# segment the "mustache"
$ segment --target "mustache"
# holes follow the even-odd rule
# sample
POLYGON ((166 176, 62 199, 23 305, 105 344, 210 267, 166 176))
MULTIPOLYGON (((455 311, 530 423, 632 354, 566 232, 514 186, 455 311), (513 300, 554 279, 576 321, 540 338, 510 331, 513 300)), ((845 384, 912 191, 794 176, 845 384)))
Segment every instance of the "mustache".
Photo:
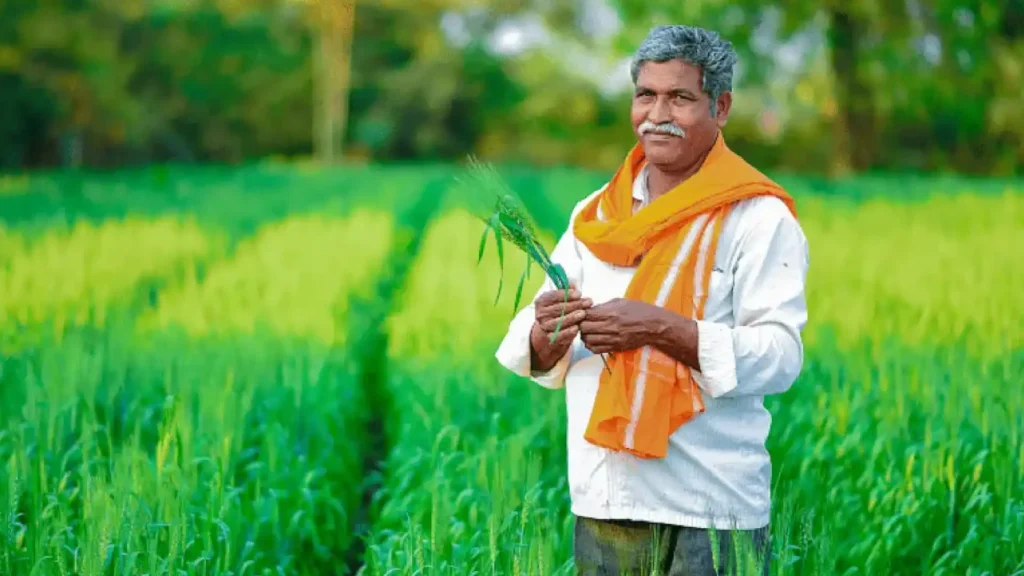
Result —
POLYGON ((667 134, 683 138, 685 138, 685 131, 670 122, 656 124, 646 119, 639 127, 639 132, 641 136, 649 132, 660 134, 667 134))

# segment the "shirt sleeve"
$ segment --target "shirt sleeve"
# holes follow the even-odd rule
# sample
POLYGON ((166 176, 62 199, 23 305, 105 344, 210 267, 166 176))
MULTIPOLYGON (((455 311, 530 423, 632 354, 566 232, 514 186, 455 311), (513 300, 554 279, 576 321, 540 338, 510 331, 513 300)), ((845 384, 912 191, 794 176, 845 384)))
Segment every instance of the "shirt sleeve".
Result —
POLYGON ((733 298, 734 326, 698 320, 698 356, 702 371, 694 371, 694 378, 698 385, 713 397, 780 394, 790 388, 802 369, 804 352, 801 332, 807 321, 805 285, 809 261, 807 241, 796 219, 787 211, 763 218, 749 229, 741 241, 734 270, 733 298))
MULTIPOLYGON (((499 363, 507 369, 520 376, 525 377, 546 388, 559 389, 564 387, 572 355, 572 346, 550 370, 544 372, 531 369, 531 352, 530 335, 535 317, 535 301, 542 293, 555 289, 553 282, 545 276, 544 282, 530 301, 511 321, 507 332, 497 350, 495 355, 499 363)), ((564 232, 550 255, 553 262, 562 265, 570 281, 582 290, 583 284, 581 255, 578 250, 570 219, 569 228, 564 232)))

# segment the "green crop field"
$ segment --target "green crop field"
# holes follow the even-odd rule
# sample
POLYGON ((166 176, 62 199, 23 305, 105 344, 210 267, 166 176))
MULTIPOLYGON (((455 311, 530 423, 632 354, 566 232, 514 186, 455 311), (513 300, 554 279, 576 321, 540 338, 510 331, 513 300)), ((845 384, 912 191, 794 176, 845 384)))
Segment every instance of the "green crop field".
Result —
MULTIPOLYGON (((440 166, 319 170, 284 165, 230 169, 148 169, 86 176, 55 174, 0 178, 0 575, 255 575, 572 574, 572 527, 565 476, 564 396, 505 373, 492 356, 510 318, 523 255, 505 252, 505 288, 495 304, 500 267, 492 244, 479 265, 476 252, 483 225, 465 210, 472 199, 451 190, 452 169, 440 166)), ((773 575, 917 574, 1024 575, 1024 271, 1024 183, 889 177, 831 183, 793 177, 781 179, 795 194, 811 251, 804 371, 789 394, 765 399, 773 417, 773 575)), ((512 169, 506 173, 553 244, 574 202, 602 184, 603 174, 512 169)), ((532 295, 542 280, 536 272, 523 290, 532 295)))

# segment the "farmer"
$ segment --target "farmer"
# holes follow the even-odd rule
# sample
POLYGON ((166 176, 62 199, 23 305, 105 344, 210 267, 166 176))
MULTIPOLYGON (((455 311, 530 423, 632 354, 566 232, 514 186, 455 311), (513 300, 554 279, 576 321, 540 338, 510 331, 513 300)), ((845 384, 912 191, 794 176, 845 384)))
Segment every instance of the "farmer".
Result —
POLYGON ((578 202, 551 258, 564 267, 573 287, 567 296, 548 280, 529 306, 516 315, 495 356, 507 369, 550 389, 566 388, 569 486, 575 525, 574 542, 575 564, 581 574, 659 573, 676 575, 733 573, 739 552, 756 553, 768 574, 771 460, 765 446, 771 419, 763 404, 764 395, 784 393, 796 379, 804 362, 801 331, 807 319, 804 290, 809 251, 790 195, 728 148, 722 132, 730 113, 734 53, 730 44, 711 31, 685 26, 654 27, 634 56, 631 122, 637 141, 607 184, 578 202))

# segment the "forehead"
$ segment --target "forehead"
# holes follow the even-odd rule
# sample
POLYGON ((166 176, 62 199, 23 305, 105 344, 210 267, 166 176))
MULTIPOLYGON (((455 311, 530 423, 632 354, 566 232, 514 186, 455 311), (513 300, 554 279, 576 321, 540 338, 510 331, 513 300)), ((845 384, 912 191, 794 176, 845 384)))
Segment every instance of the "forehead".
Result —
POLYGON ((701 90, 701 72, 699 67, 681 60, 671 60, 664 62, 646 62, 640 68, 637 79, 637 85, 658 91, 662 90, 687 89, 696 92, 701 90))

